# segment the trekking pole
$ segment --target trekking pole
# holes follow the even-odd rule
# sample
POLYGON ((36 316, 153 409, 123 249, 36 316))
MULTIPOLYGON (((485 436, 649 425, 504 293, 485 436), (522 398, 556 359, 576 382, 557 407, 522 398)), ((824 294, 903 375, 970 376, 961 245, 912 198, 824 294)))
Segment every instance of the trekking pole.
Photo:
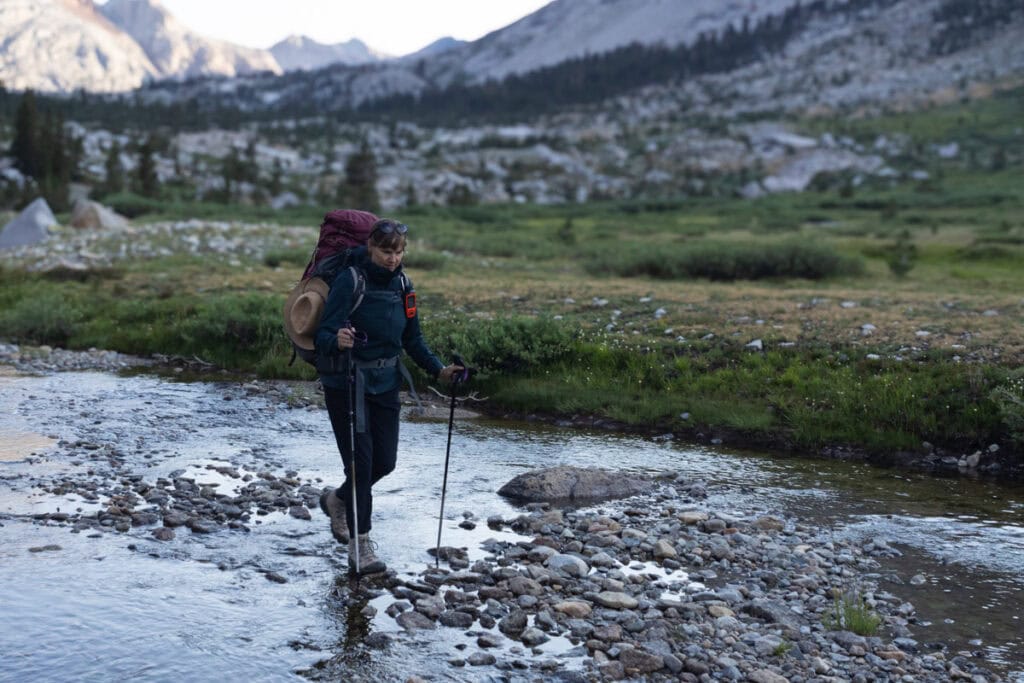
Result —
POLYGON ((354 571, 357 577, 360 573, 360 561, 358 511, 357 487, 356 482, 356 461, 355 438, 356 421, 355 416, 355 372, 359 371, 355 367, 353 349, 348 348, 349 402, 349 436, 351 471, 351 493, 353 526, 354 534, 352 547, 354 548, 355 564, 354 571))
POLYGON ((463 371, 453 376, 452 383, 449 421, 443 479, 436 548, 435 553, 435 567, 439 566, 441 537, 443 522, 443 514, 445 501, 451 442, 456 401, 457 386, 459 382, 467 380, 470 374, 470 370, 459 355, 454 354, 452 360, 454 364, 462 367, 463 371))

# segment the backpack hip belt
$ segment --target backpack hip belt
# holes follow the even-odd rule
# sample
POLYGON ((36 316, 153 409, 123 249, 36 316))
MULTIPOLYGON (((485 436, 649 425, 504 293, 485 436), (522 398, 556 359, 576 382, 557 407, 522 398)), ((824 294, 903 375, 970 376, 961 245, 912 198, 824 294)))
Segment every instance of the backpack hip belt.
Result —
POLYGON ((357 369, 380 369, 397 366, 399 356, 397 356, 367 361, 359 360, 355 360, 354 364, 357 369))

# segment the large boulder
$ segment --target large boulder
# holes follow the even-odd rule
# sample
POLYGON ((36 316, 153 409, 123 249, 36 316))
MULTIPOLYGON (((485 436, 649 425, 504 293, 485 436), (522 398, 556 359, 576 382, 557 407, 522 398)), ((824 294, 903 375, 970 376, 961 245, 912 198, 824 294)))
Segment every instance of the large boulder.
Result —
POLYGON ((80 198, 74 205, 70 222, 71 226, 80 229, 98 229, 121 228, 127 226, 127 219, 114 211, 94 201, 80 198))
POLYGON ((49 228, 57 224, 57 220, 44 198, 38 198, 29 205, 0 231, 0 249, 37 244, 43 242, 49 235, 49 228))
POLYGON ((645 478, 593 468, 584 468, 568 466, 561 466, 527 472, 515 477, 499 489, 498 493, 509 498, 527 502, 550 501, 575 501, 582 500, 591 501, 624 498, 644 492, 651 487, 651 481, 645 478))

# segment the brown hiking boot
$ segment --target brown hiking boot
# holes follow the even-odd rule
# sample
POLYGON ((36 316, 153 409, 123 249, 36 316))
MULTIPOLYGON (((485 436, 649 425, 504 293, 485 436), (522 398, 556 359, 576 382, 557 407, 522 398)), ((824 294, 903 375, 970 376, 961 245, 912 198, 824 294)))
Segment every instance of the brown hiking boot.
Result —
POLYGON ((332 534, 339 543, 349 543, 349 533, 347 525, 347 518, 344 504, 336 494, 336 488, 326 487, 320 497, 319 504, 321 509, 330 519, 330 526, 332 534))
POLYGON ((375 555, 376 543, 370 541, 368 534, 358 534, 358 540, 352 538, 349 542, 349 551, 348 562, 350 570, 360 574, 371 574, 384 572, 386 569, 386 564, 375 555), (359 547, 359 561, 360 567, 356 570, 355 546, 358 541, 359 547))

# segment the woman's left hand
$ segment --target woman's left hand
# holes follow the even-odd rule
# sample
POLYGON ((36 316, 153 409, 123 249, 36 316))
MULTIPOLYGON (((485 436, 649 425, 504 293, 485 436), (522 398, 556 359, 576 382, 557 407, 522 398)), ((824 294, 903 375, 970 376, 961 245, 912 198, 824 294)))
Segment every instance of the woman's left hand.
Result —
POLYGON ((453 364, 445 367, 439 372, 438 377, 439 381, 446 383, 451 383, 453 380, 453 376, 464 371, 465 367, 453 364))

